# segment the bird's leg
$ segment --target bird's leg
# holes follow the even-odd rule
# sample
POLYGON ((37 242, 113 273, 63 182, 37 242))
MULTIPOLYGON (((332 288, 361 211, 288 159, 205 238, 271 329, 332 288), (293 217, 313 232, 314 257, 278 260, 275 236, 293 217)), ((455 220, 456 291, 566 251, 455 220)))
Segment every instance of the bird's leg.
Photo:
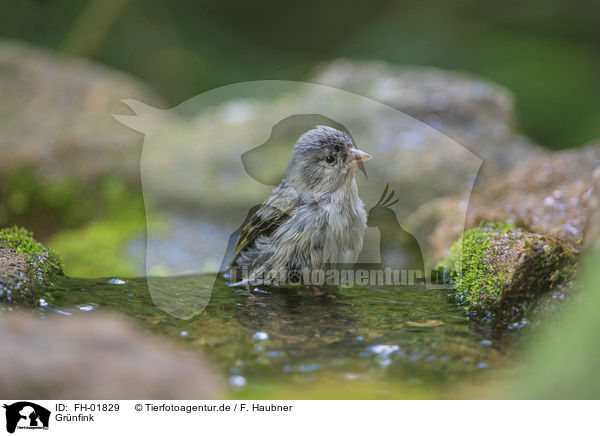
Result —
POLYGON ((255 296, 251 293, 251 289, 249 284, 247 282, 245 286, 246 295, 247 295, 249 300, 253 300, 256 299, 256 296, 255 296))
POLYGON ((258 301, 258 297, 256 295, 252 294, 250 286, 247 282, 246 284, 245 289, 245 294, 247 295, 248 301, 259 306, 267 307, 266 306, 266 304, 262 302, 258 301))
POLYGON ((309 289, 312 295, 315 296, 322 296, 326 294, 327 293, 320 288, 316 286, 309 286, 309 289))
POLYGON ((312 286, 307 286, 308 294, 312 296, 323 296, 328 298, 335 299, 336 297, 334 294, 325 289, 321 288, 317 286, 311 285, 312 286))

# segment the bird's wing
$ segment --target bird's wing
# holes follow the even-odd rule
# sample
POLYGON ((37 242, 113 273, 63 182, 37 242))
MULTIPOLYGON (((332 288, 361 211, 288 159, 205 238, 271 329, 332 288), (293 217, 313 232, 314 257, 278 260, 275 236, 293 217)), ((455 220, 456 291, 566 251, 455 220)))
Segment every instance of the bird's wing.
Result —
POLYGON ((253 215, 241 231, 235 249, 235 253, 232 263, 234 265, 241 252, 252 246, 259 236, 268 236, 272 234, 295 213, 297 205, 297 197, 293 191, 280 187, 276 187, 270 196, 253 215))

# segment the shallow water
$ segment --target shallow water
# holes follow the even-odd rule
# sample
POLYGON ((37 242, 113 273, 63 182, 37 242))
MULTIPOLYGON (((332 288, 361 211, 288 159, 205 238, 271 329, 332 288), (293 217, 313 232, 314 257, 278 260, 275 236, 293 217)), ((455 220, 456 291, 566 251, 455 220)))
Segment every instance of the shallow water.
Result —
MULTIPOLYGON (((63 278, 48 295, 48 305, 42 310, 67 315, 77 312, 118 311, 136 320, 153 333, 168 337, 189 350, 201 352, 209 358, 229 383, 230 397, 237 398, 449 398, 459 395, 462 388, 486 379, 501 366, 503 359, 499 346, 474 328, 462 311, 449 301, 445 291, 411 287, 364 287, 353 289, 341 289, 334 295, 321 296, 301 295, 294 291, 278 289, 254 293, 251 299, 242 291, 229 288, 223 280, 218 280, 213 290, 210 302, 203 312, 189 320, 178 319, 157 308, 150 297, 145 279, 116 280, 63 278)), ((188 276, 165 279, 165 285, 174 290, 174 304, 212 281, 210 276, 188 276)))

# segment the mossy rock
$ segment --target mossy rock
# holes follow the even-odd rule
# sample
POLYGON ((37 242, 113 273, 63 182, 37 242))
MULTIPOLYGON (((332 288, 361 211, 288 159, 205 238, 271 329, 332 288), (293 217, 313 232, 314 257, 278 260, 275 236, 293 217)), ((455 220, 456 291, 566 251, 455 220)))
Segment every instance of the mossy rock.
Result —
POLYGON ((34 240, 32 233, 22 228, 15 227, 6 229, 0 229, 0 302, 22 306, 33 307, 39 305, 39 300, 57 275, 62 275, 62 262, 58 255, 52 250, 34 240))
POLYGON ((469 313, 485 320, 506 325, 521 321, 531 313, 540 297, 553 290, 557 289, 572 278, 577 262, 577 254, 570 245, 559 239, 525 231, 507 224, 487 224, 468 230, 453 246, 449 257, 442 263, 443 267, 449 270, 455 286, 451 294, 469 313))

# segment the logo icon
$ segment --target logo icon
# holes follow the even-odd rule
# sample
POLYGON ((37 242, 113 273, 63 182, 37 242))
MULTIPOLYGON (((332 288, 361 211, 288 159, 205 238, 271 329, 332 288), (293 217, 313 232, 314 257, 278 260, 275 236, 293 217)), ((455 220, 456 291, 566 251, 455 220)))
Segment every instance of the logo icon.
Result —
POLYGON ((4 405, 6 417, 6 428, 9 433, 14 433, 16 429, 48 429, 51 412, 43 407, 31 402, 21 401, 8 405, 4 405))

